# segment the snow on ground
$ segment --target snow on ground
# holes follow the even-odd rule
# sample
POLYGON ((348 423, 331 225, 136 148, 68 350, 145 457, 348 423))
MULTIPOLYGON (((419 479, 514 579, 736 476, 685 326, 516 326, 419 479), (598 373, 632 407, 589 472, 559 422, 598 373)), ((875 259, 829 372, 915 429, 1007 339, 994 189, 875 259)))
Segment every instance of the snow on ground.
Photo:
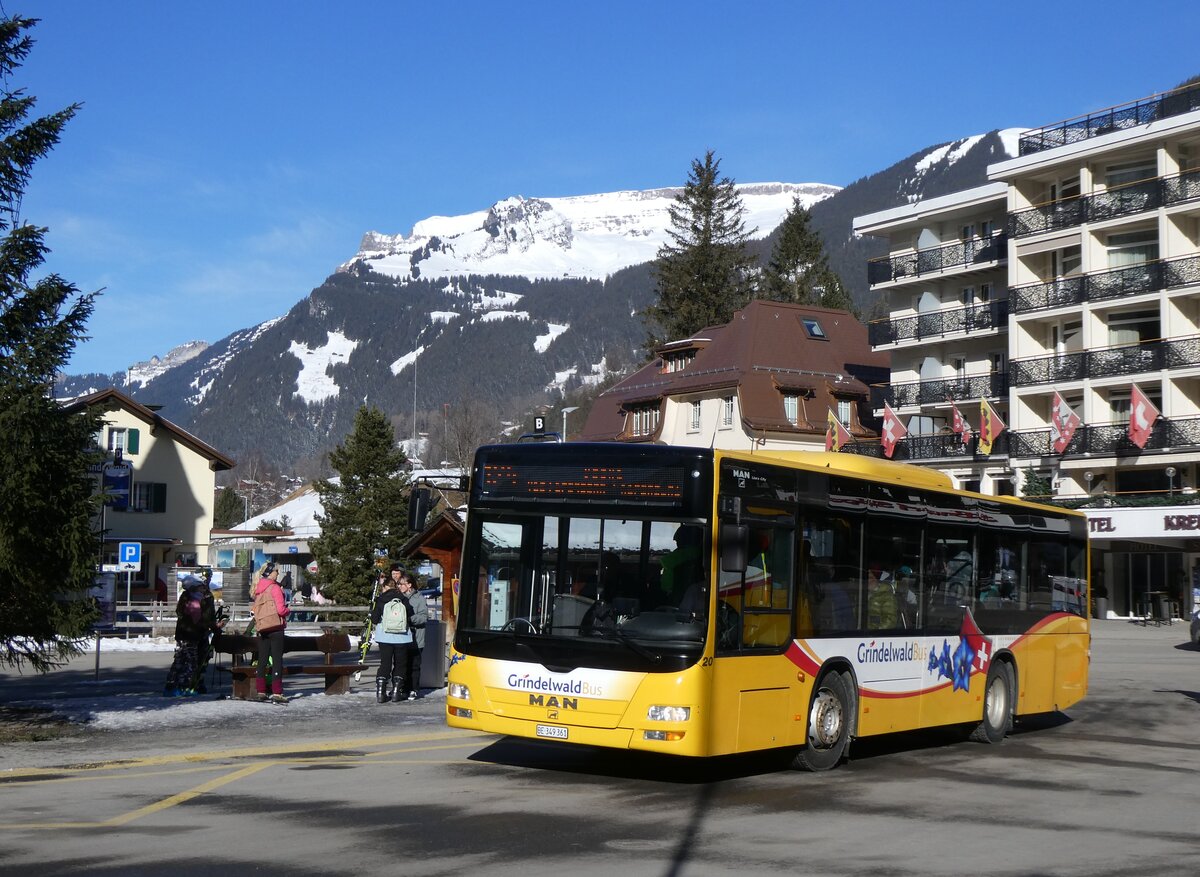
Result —
POLYGON ((453 311, 430 311, 429 316, 433 323, 448 323, 452 320, 458 318, 460 314, 453 311))
POLYGON ((542 335, 538 335, 534 343, 535 350, 539 353, 545 353, 554 340, 568 329, 570 325, 564 324, 560 324, 548 323, 548 332, 542 335))
POLYGON ((1001 130, 998 133, 1007 154, 1012 157, 1017 157, 1019 153, 1019 137, 1031 130, 1026 128, 1010 128, 1001 130))
POLYGON ((479 318, 480 322, 493 322, 505 319, 512 318, 524 320, 528 320, 529 316, 528 312, 520 311, 488 311, 479 318))
POLYGON ((391 364, 390 369, 393 375, 398 375, 407 367, 414 364, 419 356, 423 353, 425 347, 421 346, 402 356, 391 364))
POLYGON ((339 331, 328 331, 327 344, 313 349, 297 341, 291 341, 289 351, 300 360, 301 367, 297 380, 297 389, 294 394, 311 404, 339 395, 339 386, 328 372, 331 365, 346 363, 350 355, 358 345, 357 341, 350 339, 339 331))

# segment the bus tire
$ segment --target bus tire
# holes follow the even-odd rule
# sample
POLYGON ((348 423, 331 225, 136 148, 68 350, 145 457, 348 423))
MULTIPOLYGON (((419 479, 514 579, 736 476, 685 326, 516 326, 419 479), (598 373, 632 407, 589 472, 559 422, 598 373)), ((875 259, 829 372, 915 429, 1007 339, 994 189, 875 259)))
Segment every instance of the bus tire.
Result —
POLYGON ((983 713, 982 719, 970 735, 970 739, 976 742, 991 744, 1000 743, 1012 727, 1015 688, 1013 670, 1006 661, 991 663, 985 686, 983 713))
POLYGON ((793 767, 800 770, 815 771, 829 770, 840 762, 848 745, 852 726, 852 712, 854 700, 845 676, 841 672, 832 671, 823 675, 813 691, 808 717, 807 741, 794 758, 793 767))

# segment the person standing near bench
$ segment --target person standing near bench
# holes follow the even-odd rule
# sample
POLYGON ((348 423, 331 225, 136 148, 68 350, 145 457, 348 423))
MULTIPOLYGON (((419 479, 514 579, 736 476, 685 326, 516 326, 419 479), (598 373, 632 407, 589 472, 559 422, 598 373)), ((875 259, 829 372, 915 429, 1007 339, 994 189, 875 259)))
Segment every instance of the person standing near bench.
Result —
POLYGON ((282 684, 286 621, 289 609, 278 581, 279 571, 274 562, 266 562, 260 571, 260 577, 255 589, 252 609, 258 638, 258 673, 256 681, 257 700, 269 700, 275 703, 287 703, 282 684), (271 695, 267 695, 268 677, 270 681, 271 695))
POLYGON ((384 703, 393 700, 397 702, 406 699, 406 685, 404 677, 408 664, 413 642, 413 608, 401 587, 402 571, 400 565, 392 565, 390 578, 380 584, 371 609, 372 638, 379 650, 380 660, 376 681, 377 702, 384 703))
MULTIPOLYGON (((401 572, 400 589, 412 607, 411 626, 414 642, 407 655, 407 667, 404 674, 407 684, 403 699, 415 700, 420 686, 420 676, 423 650, 425 643, 425 628, 428 617, 428 604, 426 599, 416 588, 408 572, 401 572)), ((396 700, 402 699, 397 691, 396 700)))

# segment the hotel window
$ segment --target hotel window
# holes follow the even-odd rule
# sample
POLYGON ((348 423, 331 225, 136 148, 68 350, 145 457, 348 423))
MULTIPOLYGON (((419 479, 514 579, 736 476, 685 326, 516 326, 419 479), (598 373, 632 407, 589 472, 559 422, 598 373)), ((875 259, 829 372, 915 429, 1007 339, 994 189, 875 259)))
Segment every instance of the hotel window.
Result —
POLYGON ((1110 189, 1157 177, 1157 172, 1156 162, 1152 157, 1135 161, 1111 165, 1105 168, 1105 186, 1110 189))
POLYGON ((129 510, 137 512, 162 513, 166 511, 166 484, 160 483, 143 482, 139 481, 134 483, 132 496, 129 510))
POLYGON ((727 428, 732 426, 733 422, 733 407, 734 401, 732 396, 726 396, 722 401, 722 413, 721 422, 722 426, 727 428))
POLYGON ((1054 202, 1078 197, 1081 193, 1079 177, 1076 176, 1051 183, 1047 189, 1047 201, 1054 202))
POLYGON ((1050 278, 1061 278, 1080 273, 1081 269, 1081 249, 1078 245, 1050 252, 1050 278))
POLYGON ((140 430, 110 427, 107 433, 107 450, 115 454, 119 452, 123 455, 134 455, 138 453, 140 430))
POLYGON ((966 224, 961 227, 961 241, 968 241, 976 237, 976 226, 973 224, 966 224))
POLYGON ((988 303, 992 300, 993 284, 989 282, 980 284, 979 289, 979 301, 982 303, 988 303))
POLYGON ((999 374, 1003 373, 1005 365, 1005 354, 1002 352, 992 352, 990 360, 992 374, 999 374))
POLYGON ((849 428, 851 425, 852 404, 850 400, 839 399, 837 402, 837 418, 842 425, 849 428))
POLYGON ((1157 230, 1152 229, 1141 231, 1108 235, 1106 239, 1108 267, 1114 269, 1137 265, 1158 259, 1159 253, 1157 230))
POLYGON ((994 232, 994 224, 992 220, 985 220, 980 223, 980 236, 986 238, 991 237, 994 232))
POLYGON ((798 425, 798 396, 795 394, 785 394, 783 398, 785 417, 790 424, 794 425, 798 425))
POLYGON ((1141 343, 1161 339, 1161 326, 1159 312, 1155 310, 1139 310, 1110 315, 1108 320, 1109 336, 1109 344, 1115 346, 1141 343))
MULTIPOLYGON (((1130 418, 1131 406, 1131 388, 1114 388, 1109 395, 1109 405, 1112 413, 1110 418, 1113 424, 1127 424, 1130 418)), ((1162 395, 1160 387, 1139 383, 1139 387, 1154 406, 1161 412, 1162 408, 1162 395)))
POLYGON ((975 297, 975 288, 972 286, 968 286, 961 289, 960 298, 961 302, 964 306, 969 307, 974 303, 975 297))
POLYGON ((966 375, 967 359, 962 356, 957 356, 952 358, 951 364, 955 376, 961 378, 966 375))
POLYGON ((699 431, 701 426, 701 401, 692 401, 690 409, 689 425, 688 427, 689 431, 694 432, 699 431))

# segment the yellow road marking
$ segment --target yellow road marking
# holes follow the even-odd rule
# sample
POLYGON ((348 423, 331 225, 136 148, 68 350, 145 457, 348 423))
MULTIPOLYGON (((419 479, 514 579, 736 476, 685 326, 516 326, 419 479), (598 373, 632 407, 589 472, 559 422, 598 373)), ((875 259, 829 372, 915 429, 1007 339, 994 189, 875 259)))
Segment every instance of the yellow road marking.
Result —
POLYGON ((324 751, 337 749, 388 746, 461 738, 470 738, 496 736, 482 732, 456 731, 404 736, 377 737, 321 743, 293 744, 204 752, 180 753, 127 760, 119 759, 74 767, 21 769, 0 773, 0 788, 4 788, 4 779, 70 773, 80 773, 141 767, 149 767, 227 759, 261 757, 283 755, 293 752, 324 751))

